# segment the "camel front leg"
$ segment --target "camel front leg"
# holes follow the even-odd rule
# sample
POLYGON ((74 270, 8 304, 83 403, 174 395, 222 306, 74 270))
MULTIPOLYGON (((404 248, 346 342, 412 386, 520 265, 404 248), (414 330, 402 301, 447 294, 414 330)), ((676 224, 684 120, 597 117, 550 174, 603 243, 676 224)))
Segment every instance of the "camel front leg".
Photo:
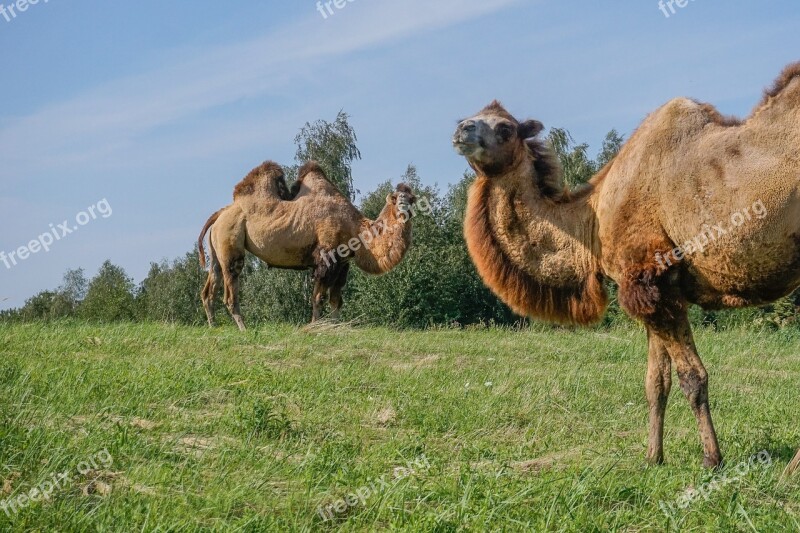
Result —
POLYGON ((345 263, 338 274, 335 281, 330 290, 330 302, 332 310, 331 314, 331 318, 336 321, 341 320, 341 310, 343 303, 343 291, 347 281, 350 267, 349 263, 345 263))
POLYGON ((666 349, 679 377, 680 386, 690 405, 696 418, 704 451, 704 460, 703 465, 708 468, 713 468, 721 465, 722 459, 710 410, 708 397, 708 374, 697 352, 687 314, 685 308, 678 311, 674 309, 662 312, 666 315, 673 314, 674 318, 659 323, 653 330, 666 349))
POLYGON ((321 279, 314 280, 314 286, 312 296, 312 324, 320 320, 324 306, 328 289, 321 279))
POLYGON ((648 329, 649 352, 646 382, 646 392, 649 405, 649 435, 648 440, 647 461, 652 464, 662 464, 664 460, 663 444, 664 424, 665 415, 668 399, 672 387, 671 364, 670 357, 664 344, 654 332, 648 329))

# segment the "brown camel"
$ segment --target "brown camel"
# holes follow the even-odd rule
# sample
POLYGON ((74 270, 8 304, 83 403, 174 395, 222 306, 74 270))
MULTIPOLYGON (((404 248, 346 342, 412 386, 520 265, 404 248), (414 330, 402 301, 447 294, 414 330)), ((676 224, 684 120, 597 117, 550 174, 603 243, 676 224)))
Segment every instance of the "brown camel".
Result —
POLYGON ((674 99, 648 117, 615 158, 583 189, 569 192, 563 184, 559 166, 548 146, 536 137, 544 128, 538 121, 519 122, 497 102, 459 124, 452 143, 478 174, 469 195, 464 234, 472 257, 485 283, 517 313, 552 322, 585 325, 601 319, 607 306, 604 277, 619 284, 619 302, 626 312, 645 325, 649 341, 649 360, 646 383, 650 412, 648 460, 654 464, 663 462, 663 426, 673 366, 697 420, 704 452, 704 466, 717 467, 722 461, 709 407, 708 375, 698 355, 687 316, 690 303, 709 309, 734 308, 766 304, 792 292, 800 281, 800 65, 795 63, 785 70, 745 122, 722 116, 713 106, 686 99, 674 99))
POLYGON ((206 261, 203 243, 206 233, 211 230, 209 241, 211 263, 208 278, 202 293, 202 299, 210 327, 214 325, 214 297, 222 280, 224 287, 224 301, 239 328, 245 329, 239 306, 239 279, 245 262, 245 252, 250 252, 273 268, 300 270, 313 269, 312 323, 320 318, 326 298, 330 300, 333 319, 339 319, 342 302, 342 293, 346 283, 351 259, 360 268, 369 274, 378 275, 388 272, 400 263, 411 244, 412 225, 410 220, 414 213, 416 197, 406 184, 399 184, 395 192, 387 196, 386 205, 376 221, 369 220, 329 181, 321 167, 315 162, 309 162, 299 170, 298 179, 289 192, 282 167, 273 162, 266 162, 252 171, 234 190, 234 203, 212 215, 201 232, 198 243, 201 264, 205 269, 206 261))

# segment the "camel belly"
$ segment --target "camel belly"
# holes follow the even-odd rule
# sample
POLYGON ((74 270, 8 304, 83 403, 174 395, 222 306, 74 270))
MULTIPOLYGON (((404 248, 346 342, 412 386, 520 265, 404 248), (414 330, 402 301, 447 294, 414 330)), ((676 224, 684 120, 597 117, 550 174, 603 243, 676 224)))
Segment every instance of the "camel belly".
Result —
POLYGON ((272 267, 290 269, 313 267, 313 252, 317 244, 311 240, 298 235, 290 231, 278 231, 253 234, 249 232, 246 239, 246 249, 251 253, 272 267))
POLYGON ((800 285, 800 235, 794 234, 782 240, 766 239, 762 241, 739 242, 736 246, 709 246, 707 250, 685 258, 684 290, 688 300, 709 309, 734 308, 767 304, 790 293, 800 285))

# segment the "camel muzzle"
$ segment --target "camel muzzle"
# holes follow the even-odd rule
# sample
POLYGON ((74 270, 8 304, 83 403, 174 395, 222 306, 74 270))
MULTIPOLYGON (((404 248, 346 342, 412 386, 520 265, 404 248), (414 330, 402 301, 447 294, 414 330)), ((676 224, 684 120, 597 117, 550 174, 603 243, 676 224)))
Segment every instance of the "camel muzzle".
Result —
POLYGON ((482 147, 483 143, 476 124, 472 121, 466 121, 459 124, 452 140, 455 149, 461 156, 468 156, 474 153, 478 148, 482 147))

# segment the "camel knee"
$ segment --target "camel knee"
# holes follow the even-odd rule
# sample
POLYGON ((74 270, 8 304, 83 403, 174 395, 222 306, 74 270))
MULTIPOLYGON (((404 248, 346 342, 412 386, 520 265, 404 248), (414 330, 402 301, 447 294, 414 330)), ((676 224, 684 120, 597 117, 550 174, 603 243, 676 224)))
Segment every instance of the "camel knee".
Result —
POLYGON ((317 306, 324 306, 327 300, 327 296, 323 293, 321 293, 314 296, 313 303, 317 306))
POLYGON ((708 400, 708 375, 706 370, 702 368, 693 368, 691 369, 682 371, 678 373, 680 380, 681 389, 688 400, 692 408, 696 410, 707 404, 708 400))
POLYGON ((649 404, 654 407, 664 408, 667 404, 671 389, 671 384, 670 380, 659 380, 647 383, 646 391, 649 404))
POLYGON ((213 280, 209 279, 206 283, 202 291, 201 296, 202 300, 206 303, 212 302, 215 295, 215 284, 213 280))
POLYGON ((648 399, 651 403, 665 403, 671 391, 672 384, 671 367, 668 359, 665 361, 651 361, 646 380, 646 391, 648 399))

